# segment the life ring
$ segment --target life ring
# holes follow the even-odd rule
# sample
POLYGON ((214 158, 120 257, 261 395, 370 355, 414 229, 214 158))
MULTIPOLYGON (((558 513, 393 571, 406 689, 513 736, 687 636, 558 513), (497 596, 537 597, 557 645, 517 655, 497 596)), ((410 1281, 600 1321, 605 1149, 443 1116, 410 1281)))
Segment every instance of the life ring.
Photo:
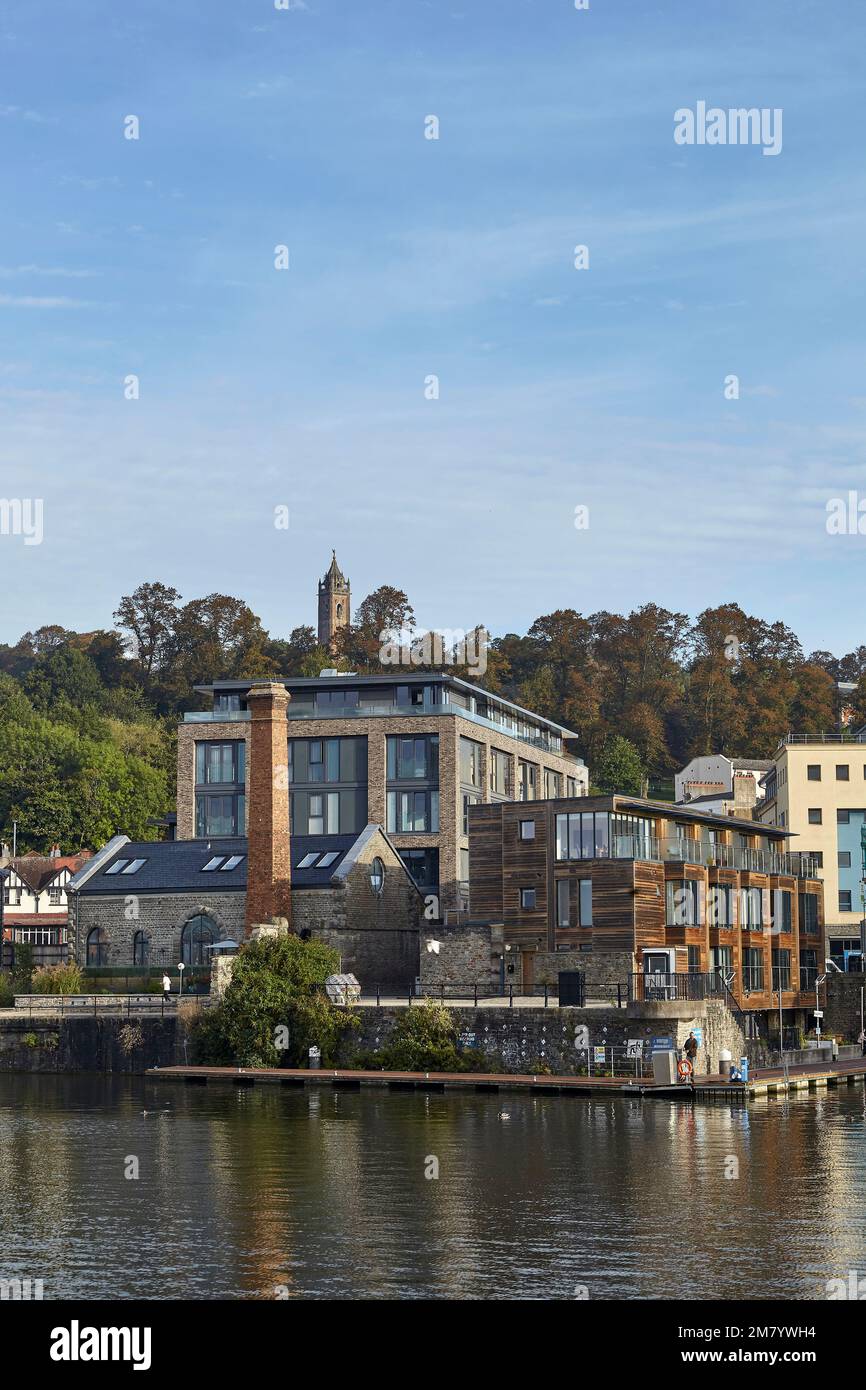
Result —
POLYGON ((682 1080, 686 1079, 692 1075, 693 1069, 691 1061, 686 1058, 679 1061, 677 1067, 678 1077, 682 1080))

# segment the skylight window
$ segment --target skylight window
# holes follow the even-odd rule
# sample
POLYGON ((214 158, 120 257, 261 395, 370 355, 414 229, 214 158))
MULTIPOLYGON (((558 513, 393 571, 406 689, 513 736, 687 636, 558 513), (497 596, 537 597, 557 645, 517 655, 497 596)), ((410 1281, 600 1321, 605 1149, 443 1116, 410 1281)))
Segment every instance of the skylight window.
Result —
POLYGON ((128 863, 123 869, 122 871, 124 875, 129 875, 137 873, 140 869, 147 861, 143 858, 137 858, 128 863))
POLYGON ((318 858, 318 853, 309 853, 304 855, 300 862, 295 866, 298 870, 312 867, 316 862, 318 858))
POLYGON ((319 862, 318 867, 323 868, 330 867, 339 856, 339 852, 332 851, 323 854, 319 862))
POLYGON ((124 870, 125 866, 131 862, 127 859, 117 859, 105 870, 106 876, 117 874, 124 870))
POLYGON ((203 867, 201 872, 208 872, 218 869, 223 862, 225 856, 220 855, 211 858, 203 867))
POLYGON ((221 871, 230 871, 236 868, 242 861, 245 856, 239 855, 231 855, 221 866, 221 871))

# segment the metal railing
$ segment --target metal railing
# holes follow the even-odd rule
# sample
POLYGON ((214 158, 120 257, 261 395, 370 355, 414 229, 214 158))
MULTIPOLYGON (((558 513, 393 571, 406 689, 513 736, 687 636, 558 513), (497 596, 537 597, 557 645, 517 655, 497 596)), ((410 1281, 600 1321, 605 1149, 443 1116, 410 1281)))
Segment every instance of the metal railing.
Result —
POLYGON ((674 837, 634 836, 627 835, 613 837, 612 847, 596 846, 596 855, 587 857, 643 860, 657 862, 679 862, 706 867, 727 868, 780 875, 810 878, 816 876, 817 861, 803 852, 776 852, 674 837))
POLYGON ((861 744, 866 742, 866 732, 831 732, 815 734, 805 734, 789 733, 780 738, 778 746, 818 743, 823 744, 861 744))
POLYGON ((629 974, 629 1002, 659 1002, 698 1001, 710 998, 720 998, 727 1002, 728 989, 723 978, 718 973, 685 972, 667 973, 657 972, 641 973, 629 974))

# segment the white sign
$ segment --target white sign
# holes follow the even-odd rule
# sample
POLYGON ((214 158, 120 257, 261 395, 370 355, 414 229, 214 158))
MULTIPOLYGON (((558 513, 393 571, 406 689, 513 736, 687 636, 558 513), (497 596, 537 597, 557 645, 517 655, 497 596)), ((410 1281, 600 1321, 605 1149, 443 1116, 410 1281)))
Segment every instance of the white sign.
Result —
POLYGON ((822 1010, 814 1010, 812 1015, 816 1018, 822 1018, 824 1015, 822 1010))

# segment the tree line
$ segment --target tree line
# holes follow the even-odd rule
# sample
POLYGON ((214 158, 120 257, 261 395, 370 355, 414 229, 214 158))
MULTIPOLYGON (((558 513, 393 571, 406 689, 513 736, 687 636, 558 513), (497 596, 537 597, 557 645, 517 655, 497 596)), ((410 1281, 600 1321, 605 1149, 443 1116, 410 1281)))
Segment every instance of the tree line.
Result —
MULTIPOLYGON (((285 637, 272 637, 246 602, 218 593, 184 602, 176 588, 150 581, 119 600, 112 629, 80 633, 51 624, 0 647, 0 835, 8 841, 17 822, 19 849, 98 847, 118 831, 146 840, 159 832, 152 822, 173 807, 177 718, 203 703, 193 687, 217 679, 316 674, 325 667, 382 675, 383 633, 410 632, 425 651, 408 596, 396 586, 382 586, 366 596, 330 651, 320 645, 313 627, 298 626, 285 637)), ((731 603, 704 610, 696 619, 648 603, 625 615, 602 611, 586 616, 569 607, 537 618, 525 634, 508 633, 488 640, 484 674, 455 664, 448 669, 570 728, 598 790, 667 791, 673 772, 697 753, 723 752, 731 756, 768 758, 786 732, 818 733, 839 727, 838 679, 856 683, 848 702, 855 723, 866 723, 866 645, 839 658, 824 650, 805 654, 795 633, 781 621, 767 622, 731 603)))

